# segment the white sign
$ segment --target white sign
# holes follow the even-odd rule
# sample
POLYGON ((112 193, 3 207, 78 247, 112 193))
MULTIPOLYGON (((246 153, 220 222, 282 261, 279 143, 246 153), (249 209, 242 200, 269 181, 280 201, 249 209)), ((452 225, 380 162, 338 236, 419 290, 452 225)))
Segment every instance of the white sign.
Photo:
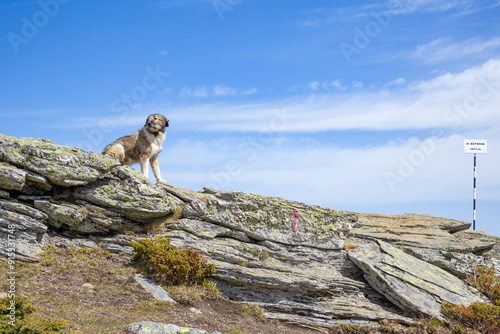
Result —
POLYGON ((465 141, 464 139, 464 153, 485 154, 487 153, 487 140, 466 139, 465 141))

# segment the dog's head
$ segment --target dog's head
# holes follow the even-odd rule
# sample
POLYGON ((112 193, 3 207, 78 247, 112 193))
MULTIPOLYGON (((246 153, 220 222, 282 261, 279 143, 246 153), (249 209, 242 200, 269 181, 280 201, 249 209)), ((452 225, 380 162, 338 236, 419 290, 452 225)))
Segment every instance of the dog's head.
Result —
POLYGON ((145 127, 147 131, 153 134, 157 134, 160 132, 165 133, 165 128, 169 126, 169 122, 168 119, 164 116, 160 114, 153 114, 149 116, 148 117, 146 121, 145 126, 145 127))

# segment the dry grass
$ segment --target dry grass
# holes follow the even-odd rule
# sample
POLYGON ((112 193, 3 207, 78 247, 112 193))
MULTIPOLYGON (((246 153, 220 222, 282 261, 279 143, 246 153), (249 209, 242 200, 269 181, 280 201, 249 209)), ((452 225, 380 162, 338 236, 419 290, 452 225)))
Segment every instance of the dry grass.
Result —
MULTIPOLYGON (((134 279, 137 269, 130 265, 130 259, 119 258, 100 249, 66 249, 50 247, 39 263, 17 263, 18 276, 16 281, 18 294, 27 296, 36 309, 32 316, 36 318, 54 318, 66 320, 69 325, 62 333, 83 334, 108 333, 124 333, 123 328, 130 323, 147 320, 206 330, 208 332, 220 331, 226 333, 314 333, 299 327, 272 321, 265 321, 258 311, 242 310, 242 304, 234 302, 213 293, 210 287, 192 286, 168 287, 171 296, 180 303, 175 305, 154 300, 134 279), (193 307, 200 311, 200 315, 189 310, 193 307)), ((0 281, 6 282, 7 265, 6 261, 0 261, 0 281)), ((3 291, 8 287, 4 282, 3 291)))

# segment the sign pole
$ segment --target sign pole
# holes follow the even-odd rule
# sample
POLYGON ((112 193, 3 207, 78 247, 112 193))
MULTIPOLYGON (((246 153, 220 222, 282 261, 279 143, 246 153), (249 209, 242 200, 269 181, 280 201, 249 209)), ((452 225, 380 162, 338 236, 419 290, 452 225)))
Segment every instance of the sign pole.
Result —
POLYGON ((475 230, 476 220, 476 153, 474 153, 474 159, 473 178, 473 230, 475 230))
POLYGON ((476 154, 487 154, 487 140, 470 139, 466 139, 464 142, 464 153, 474 154, 473 178, 473 224, 472 226, 474 231, 476 227, 476 154))

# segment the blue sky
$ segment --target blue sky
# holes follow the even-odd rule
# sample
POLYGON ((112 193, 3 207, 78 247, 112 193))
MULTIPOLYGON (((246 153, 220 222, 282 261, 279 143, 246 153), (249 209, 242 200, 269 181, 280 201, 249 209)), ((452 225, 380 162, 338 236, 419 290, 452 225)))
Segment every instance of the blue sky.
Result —
POLYGON ((345 210, 399 214, 412 212, 472 221, 472 156, 463 153, 463 139, 488 139, 488 153, 477 158, 477 229, 500 236, 500 178, 497 171, 500 164, 500 2, 496 0, 473 1, 463 0, 314 1, 256 0, 179 0, 161 1, 29 0, 0 2, 0 132, 8 135, 47 138, 57 143, 99 152, 110 142, 140 128, 150 113, 163 113, 171 122, 159 161, 164 178, 173 185, 199 190, 206 186, 281 197, 345 210))

